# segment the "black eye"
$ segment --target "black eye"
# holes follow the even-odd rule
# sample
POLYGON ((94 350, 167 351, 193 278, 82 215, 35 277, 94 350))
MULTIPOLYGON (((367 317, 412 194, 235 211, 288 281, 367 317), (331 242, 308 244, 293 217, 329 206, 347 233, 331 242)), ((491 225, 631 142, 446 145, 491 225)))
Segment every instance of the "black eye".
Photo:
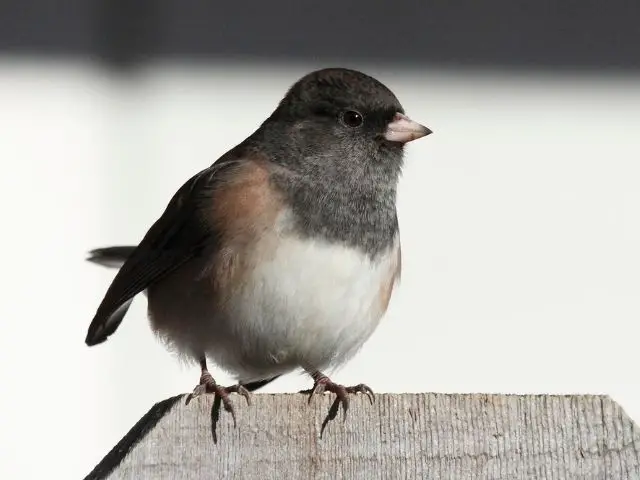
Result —
POLYGON ((342 115, 342 121, 346 126, 354 128, 360 126, 363 122, 363 116, 359 112, 351 110, 347 110, 342 115))

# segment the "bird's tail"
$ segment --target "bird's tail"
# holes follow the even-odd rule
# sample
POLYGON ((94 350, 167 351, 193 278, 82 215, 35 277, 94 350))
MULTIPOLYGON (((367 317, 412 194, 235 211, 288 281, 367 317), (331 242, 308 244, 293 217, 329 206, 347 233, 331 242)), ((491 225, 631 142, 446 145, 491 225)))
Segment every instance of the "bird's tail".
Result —
POLYGON ((132 246, 114 246, 110 247, 94 249, 90 251, 87 261, 110 268, 120 268, 131 254, 136 247, 132 246))

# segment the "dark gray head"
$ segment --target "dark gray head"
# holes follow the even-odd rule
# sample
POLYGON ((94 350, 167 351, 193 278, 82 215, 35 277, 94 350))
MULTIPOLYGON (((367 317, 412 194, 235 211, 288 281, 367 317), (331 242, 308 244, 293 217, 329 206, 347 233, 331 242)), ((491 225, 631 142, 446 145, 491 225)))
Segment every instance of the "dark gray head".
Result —
POLYGON ((273 113, 247 142, 268 156, 270 160, 284 167, 273 179, 287 195, 293 208, 300 233, 355 245, 375 254, 390 244, 397 230, 395 203, 397 182, 402 168, 404 144, 431 133, 429 129, 409 119, 397 98, 387 87, 375 79, 357 71, 339 68, 332 68, 311 72, 293 85, 273 113))
POLYGON ((305 76, 292 86, 277 108, 262 127, 265 134, 263 140, 274 155, 274 160, 304 175, 312 176, 316 182, 318 175, 350 182, 361 182, 374 179, 368 177, 374 173, 382 175, 389 181, 396 183, 402 164, 404 143, 431 133, 428 129, 412 121, 405 116, 403 107, 391 90, 374 78, 357 71, 340 68, 317 70, 305 76))

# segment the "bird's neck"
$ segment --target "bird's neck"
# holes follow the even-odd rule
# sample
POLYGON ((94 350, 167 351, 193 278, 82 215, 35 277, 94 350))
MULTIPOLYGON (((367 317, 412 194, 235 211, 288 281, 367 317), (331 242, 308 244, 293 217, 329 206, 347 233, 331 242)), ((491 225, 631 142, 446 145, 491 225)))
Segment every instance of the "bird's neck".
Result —
POLYGON ((398 233, 398 224, 396 212, 396 197, 397 185, 402 166, 402 150, 372 150, 369 155, 360 155, 355 157, 348 152, 332 152, 324 157, 317 152, 309 152, 304 149, 296 149, 295 145, 287 145, 286 136, 280 131, 266 130, 263 125, 242 145, 242 150, 264 156, 272 166, 271 181, 283 194, 292 211, 293 227, 297 234, 309 238, 320 238, 325 241, 339 243, 359 249, 373 258, 391 248, 398 233), (283 141, 265 141, 267 137, 277 138, 282 135, 283 141))
POLYGON ((335 180, 330 183, 324 182, 315 182, 311 179, 276 171, 272 176, 273 183, 284 195, 291 208, 293 219, 293 229, 301 236, 311 238, 321 238, 325 241, 339 243, 361 250, 373 258, 389 249, 393 244, 398 232, 398 225, 396 211, 396 185, 388 183, 378 185, 367 183, 358 185, 349 179, 335 180))

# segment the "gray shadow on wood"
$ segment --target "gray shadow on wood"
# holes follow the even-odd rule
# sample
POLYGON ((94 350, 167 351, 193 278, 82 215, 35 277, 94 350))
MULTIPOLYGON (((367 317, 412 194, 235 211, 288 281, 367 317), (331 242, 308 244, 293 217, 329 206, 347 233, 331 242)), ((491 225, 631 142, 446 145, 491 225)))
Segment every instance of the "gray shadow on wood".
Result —
MULTIPOLYGON (((326 428, 330 422, 335 420, 341 406, 341 402, 339 398, 336 398, 328 411, 327 415, 324 420, 322 424, 320 434, 320 438, 322 438, 326 428)), ((346 420, 346 409, 344 412, 344 420, 346 420)))
POLYGON ((122 439, 85 478, 85 480, 98 480, 106 478, 122 461, 135 445, 143 439, 174 406, 183 396, 182 394, 170 398, 155 404, 148 413, 141 418, 122 439))
POLYGON ((222 399, 216 394, 211 410, 211 431, 213 443, 217 444, 218 440, 217 433, 217 426, 219 421, 220 415, 221 403, 222 399))

